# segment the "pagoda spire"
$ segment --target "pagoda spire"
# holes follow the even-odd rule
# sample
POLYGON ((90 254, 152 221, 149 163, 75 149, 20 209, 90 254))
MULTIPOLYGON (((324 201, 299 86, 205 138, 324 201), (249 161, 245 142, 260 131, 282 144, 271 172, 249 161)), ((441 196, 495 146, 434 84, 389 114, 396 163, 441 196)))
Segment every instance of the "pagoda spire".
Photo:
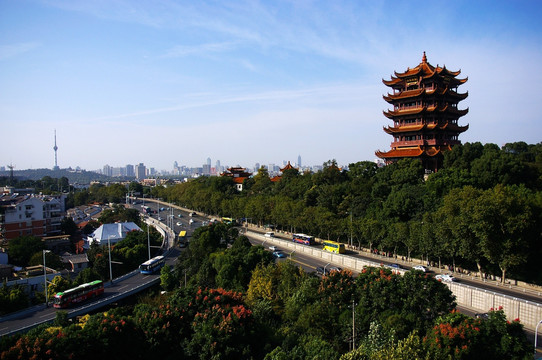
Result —
POLYGON ((427 63, 426 51, 425 53, 425 51, 423 52, 422 63, 427 63))

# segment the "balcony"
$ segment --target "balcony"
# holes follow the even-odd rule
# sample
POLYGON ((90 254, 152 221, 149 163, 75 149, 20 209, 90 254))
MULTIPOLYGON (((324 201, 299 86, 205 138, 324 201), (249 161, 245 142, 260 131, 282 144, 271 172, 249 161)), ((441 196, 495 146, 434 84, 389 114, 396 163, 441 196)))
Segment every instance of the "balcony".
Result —
POLYGON ((414 147, 420 145, 424 145, 424 140, 411 140, 407 141, 396 141, 391 143, 391 147, 393 148, 408 147, 414 147))

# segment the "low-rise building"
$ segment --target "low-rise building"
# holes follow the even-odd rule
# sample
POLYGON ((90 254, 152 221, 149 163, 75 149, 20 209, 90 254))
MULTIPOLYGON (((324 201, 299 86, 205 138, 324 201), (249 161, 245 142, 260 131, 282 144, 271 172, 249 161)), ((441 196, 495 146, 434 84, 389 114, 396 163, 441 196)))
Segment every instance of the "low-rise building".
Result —
POLYGON ((18 193, 9 194, 3 193, 0 196, 0 236, 9 241, 20 236, 29 235, 41 237, 59 235, 61 234, 61 222, 65 214, 65 195, 59 195, 55 196, 49 195, 41 195, 29 194, 21 195, 18 193))
POLYGON ((134 231, 143 231, 135 223, 131 222, 123 222, 125 223, 103 224, 90 235, 88 236, 84 246, 86 249, 90 248, 90 245, 95 242, 100 245, 108 245, 108 243, 113 244, 124 239, 129 232, 134 231))

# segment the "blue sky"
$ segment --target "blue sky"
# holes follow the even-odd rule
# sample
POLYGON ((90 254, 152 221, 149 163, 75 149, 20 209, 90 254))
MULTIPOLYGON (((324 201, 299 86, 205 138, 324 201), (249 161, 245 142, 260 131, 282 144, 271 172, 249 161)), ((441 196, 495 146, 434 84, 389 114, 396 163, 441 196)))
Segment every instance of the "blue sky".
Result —
POLYGON ((541 1, 246 1, 0 0, 0 121, 2 136, 0 143, 0 167, 13 163, 17 169, 53 167, 54 128, 57 132, 58 164, 61 168, 79 166, 88 170, 144 162, 148 167, 170 170, 174 161, 186 166, 201 166, 208 157, 225 165, 282 164, 283 159, 295 162, 299 154, 306 166, 336 159, 339 164, 375 159, 374 150, 388 150, 392 138, 381 129, 391 123, 381 113, 390 107, 381 97, 389 91, 381 81, 420 63, 424 50, 431 65, 445 65, 451 70, 461 70, 460 78, 469 77, 460 90, 470 94, 459 106, 470 110, 459 122, 471 128, 459 137, 461 141, 503 144, 516 141, 542 142, 542 124, 539 110, 542 54, 541 1))

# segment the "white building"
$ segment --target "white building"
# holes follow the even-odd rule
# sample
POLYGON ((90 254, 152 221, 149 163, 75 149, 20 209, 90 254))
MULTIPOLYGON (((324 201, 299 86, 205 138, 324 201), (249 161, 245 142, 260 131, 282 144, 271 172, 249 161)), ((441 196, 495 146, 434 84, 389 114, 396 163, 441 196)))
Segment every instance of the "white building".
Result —
POLYGON ((88 249, 92 243, 96 242, 99 245, 108 245, 108 243, 113 244, 124 239, 129 232, 134 231, 143 231, 135 223, 131 222, 123 222, 125 223, 103 224, 91 234, 87 238, 85 242, 84 248, 88 249))

